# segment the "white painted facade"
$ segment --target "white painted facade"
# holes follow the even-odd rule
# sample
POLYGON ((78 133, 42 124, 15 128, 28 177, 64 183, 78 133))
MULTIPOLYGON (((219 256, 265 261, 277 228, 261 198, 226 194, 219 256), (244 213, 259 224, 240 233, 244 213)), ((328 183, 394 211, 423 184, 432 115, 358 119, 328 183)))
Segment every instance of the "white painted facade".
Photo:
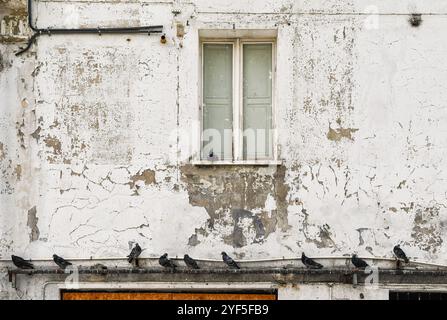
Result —
MULTIPOLYGON (((220 260, 221 250, 241 261, 299 257, 302 251, 326 264, 344 265, 344 259, 331 260, 356 253, 377 265, 391 266, 392 248, 399 242, 412 261, 447 266, 447 131, 444 123, 447 119, 447 3, 443 0, 420 1, 322 0, 313 1, 149 0, 34 0, 34 15, 38 28, 129 27, 143 25, 162 25, 167 41, 161 44, 159 35, 41 35, 28 52, 16 58, 15 53, 32 33, 27 27, 25 1, 1 0, 0 85, 0 299, 57 298, 58 283, 46 283, 44 278, 20 276, 17 290, 11 288, 6 271, 12 253, 35 261, 35 265, 50 263, 53 252, 69 259, 85 259, 112 265, 125 265, 130 241, 137 242, 145 249, 142 258, 157 258, 166 251, 172 258, 187 253, 199 259, 220 260), (225 34, 250 29, 276 33, 276 74, 275 97, 276 151, 281 165, 234 164, 220 168, 195 165, 199 129, 200 33, 220 35, 225 28, 225 34), (422 22, 417 28, 408 23, 412 13, 422 13, 422 22), (258 218, 262 223, 261 237, 254 225, 258 218), (234 210, 247 210, 249 215, 234 216, 234 210), (177 24, 184 26, 184 36, 177 36, 177 24)), ((287 284, 279 287, 278 298, 356 299, 362 289, 366 299, 387 299, 390 285, 371 291, 346 285, 287 284)), ((157 283, 126 283, 126 288, 157 288, 157 283)), ((84 286, 122 286, 114 283, 88 283, 84 286)), ((427 284, 424 288, 443 291, 444 287, 427 284)), ((236 286, 275 286, 271 284, 241 284, 236 286)))

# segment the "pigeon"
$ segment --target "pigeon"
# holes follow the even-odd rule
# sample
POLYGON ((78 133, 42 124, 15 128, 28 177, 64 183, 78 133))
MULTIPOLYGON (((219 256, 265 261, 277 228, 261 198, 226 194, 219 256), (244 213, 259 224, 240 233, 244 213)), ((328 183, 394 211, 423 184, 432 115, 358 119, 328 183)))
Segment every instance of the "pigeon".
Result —
POLYGON ((351 261, 354 265, 356 268, 360 268, 361 269, 365 268, 369 266, 365 261, 359 258, 358 258, 356 254, 354 254, 351 259, 351 261))
POLYGON ((128 257, 128 262, 131 263, 136 260, 139 256, 141 254, 142 250, 138 243, 136 243, 134 248, 132 249, 130 253, 127 257, 128 257))
POLYGON ((213 150, 210 150, 210 151, 208 155, 207 160, 212 161, 218 160, 218 156, 215 154, 213 150))
POLYGON ((229 256, 224 252, 222 252, 222 258, 225 263, 226 264, 230 267, 233 268, 240 269, 240 268, 236 262, 229 256))
POLYGON ((320 264, 316 262, 312 259, 305 256, 304 251, 302 254, 301 260, 304 265, 308 268, 313 269, 320 269, 324 267, 320 264))
POLYGON ((400 245, 396 245, 393 249, 393 251, 395 255, 399 260, 404 260, 406 264, 407 262, 408 264, 409 260, 406 255, 404 251, 400 248, 400 245))
POLYGON ((13 255, 11 257, 14 265, 19 268, 22 269, 34 269, 34 268, 33 264, 27 261, 20 257, 13 255))
POLYGON ((184 256, 184 261, 187 266, 193 269, 200 269, 196 261, 188 255, 186 253, 184 256))
POLYGON ((159 264, 164 267, 166 268, 170 268, 174 270, 177 266, 168 258, 168 254, 166 253, 159 258, 159 264))
POLYGON ((56 264, 62 269, 67 269, 65 268, 69 266, 73 264, 67 261, 61 257, 55 254, 53 254, 53 259, 56 264))

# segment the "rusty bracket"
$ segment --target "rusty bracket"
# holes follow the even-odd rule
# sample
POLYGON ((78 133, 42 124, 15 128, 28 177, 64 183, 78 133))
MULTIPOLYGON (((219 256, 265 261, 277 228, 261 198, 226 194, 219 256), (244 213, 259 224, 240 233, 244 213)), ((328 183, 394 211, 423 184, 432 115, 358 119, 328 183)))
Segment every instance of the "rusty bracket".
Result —
POLYGON ((356 288, 358 285, 358 281, 357 272, 354 272, 352 276, 352 283, 354 288, 356 288))
POLYGON ((10 282, 13 289, 16 289, 16 273, 11 270, 8 269, 8 274, 9 282, 10 282))

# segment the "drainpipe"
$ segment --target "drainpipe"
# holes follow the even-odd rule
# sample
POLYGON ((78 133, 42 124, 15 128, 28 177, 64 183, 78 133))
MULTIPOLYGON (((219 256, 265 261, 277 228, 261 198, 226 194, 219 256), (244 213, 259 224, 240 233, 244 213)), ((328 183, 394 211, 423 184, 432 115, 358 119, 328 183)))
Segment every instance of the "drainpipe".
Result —
POLYGON ((16 56, 18 56, 29 50, 38 37, 42 35, 63 34, 99 34, 97 35, 106 34, 145 34, 149 35, 153 33, 162 33, 163 29, 162 25, 149 26, 131 27, 118 27, 100 28, 102 27, 94 28, 39 28, 33 25, 32 6, 32 0, 28 0, 28 24, 31 30, 35 31, 28 41, 27 46, 16 53, 16 56))
POLYGON ((329 300, 333 300, 333 289, 334 283, 327 283, 327 284, 329 288, 329 300))

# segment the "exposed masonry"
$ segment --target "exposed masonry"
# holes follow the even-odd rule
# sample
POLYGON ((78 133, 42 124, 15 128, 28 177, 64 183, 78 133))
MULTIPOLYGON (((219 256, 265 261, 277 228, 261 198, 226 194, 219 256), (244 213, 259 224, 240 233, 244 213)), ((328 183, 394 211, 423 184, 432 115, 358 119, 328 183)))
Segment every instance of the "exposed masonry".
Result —
MULTIPOLYGON (((391 247, 399 242, 413 259, 447 265, 447 253, 446 144, 445 130, 447 91, 446 43, 444 34, 447 24, 445 1, 379 3, 378 29, 368 28, 368 9, 375 1, 258 1, 251 3, 228 1, 76 1, 36 1, 38 26, 95 27, 99 25, 133 26, 145 23, 164 25, 167 42, 162 45, 159 36, 41 36, 29 52, 17 58, 14 54, 31 34, 27 27, 26 0, 0 0, 0 244, 0 259, 8 259, 12 253, 35 259, 49 257, 54 253, 74 258, 126 256, 129 241, 139 242, 145 249, 143 256, 154 256, 166 252, 175 257, 187 253, 202 258, 217 259, 223 249, 239 259, 257 259, 298 256, 303 250, 311 256, 347 255, 357 251, 362 256, 391 257, 391 247), (229 29, 277 29, 276 121, 278 128, 278 153, 283 162, 281 166, 194 166, 189 163, 191 138, 198 115, 198 29, 229 29), (421 12, 422 23, 413 27, 408 20, 413 12, 421 12)), ((18 298, 17 293, 9 290, 6 278, 0 278, 0 297, 18 298)), ((33 297, 39 294, 27 288, 23 297, 33 297)))
POLYGON ((181 167, 182 179, 186 184, 190 204, 205 208, 209 216, 206 225, 196 230, 189 240, 189 244, 194 246, 199 244, 201 238, 206 237, 216 230, 232 228, 231 232, 223 238, 223 242, 236 248, 245 246, 249 243, 261 243, 272 233, 278 229, 285 232, 290 228, 288 224, 286 196, 287 197, 288 187, 285 183, 285 168, 281 166, 277 168, 240 168, 232 166, 222 166, 207 168, 199 168, 189 165, 181 167), (274 209, 266 208, 266 202, 270 200, 274 209))

